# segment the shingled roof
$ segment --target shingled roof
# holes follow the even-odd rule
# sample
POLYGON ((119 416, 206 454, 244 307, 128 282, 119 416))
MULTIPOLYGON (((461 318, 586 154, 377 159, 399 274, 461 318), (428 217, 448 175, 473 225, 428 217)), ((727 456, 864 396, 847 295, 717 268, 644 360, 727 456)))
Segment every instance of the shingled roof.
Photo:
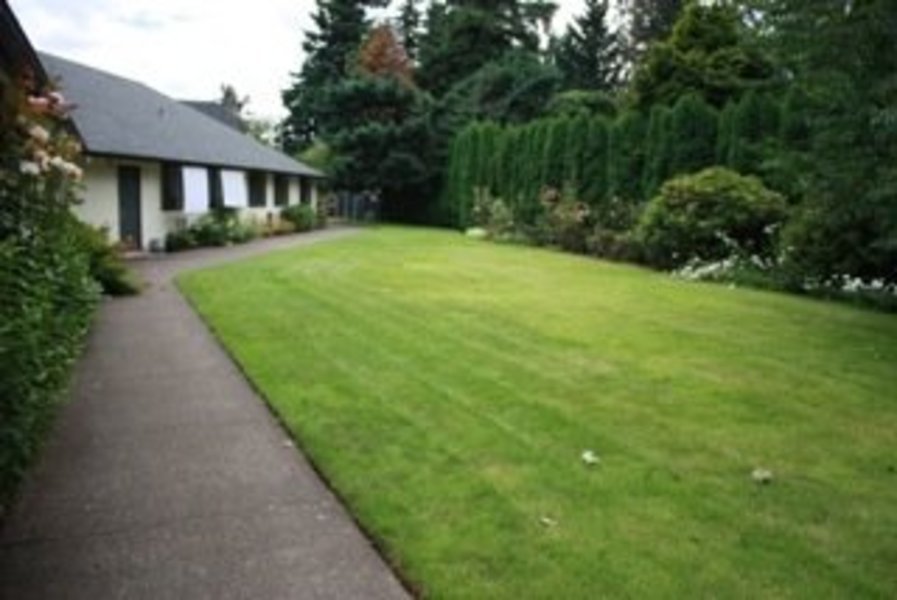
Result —
POLYGON ((212 101, 204 101, 180 100, 181 103, 194 109, 232 128, 244 133, 244 125, 239 116, 218 102, 212 101))
POLYGON ((153 159, 203 165, 252 169, 312 177, 323 177, 322 173, 271 148, 266 146, 198 111, 137 82, 45 53, 38 54, 51 78, 57 79, 61 89, 67 100, 77 105, 71 116, 89 154, 153 159))

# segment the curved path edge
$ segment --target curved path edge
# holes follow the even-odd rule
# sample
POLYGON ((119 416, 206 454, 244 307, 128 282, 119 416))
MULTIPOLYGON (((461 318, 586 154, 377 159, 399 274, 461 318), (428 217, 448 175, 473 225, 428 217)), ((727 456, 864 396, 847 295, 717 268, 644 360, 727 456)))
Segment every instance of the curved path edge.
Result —
POLYGON ((243 246, 195 251, 134 262, 148 286, 141 296, 105 301, 97 314, 85 351, 76 368, 67 405, 61 410, 44 452, 0 533, 0 599, 205 598, 391 599, 409 597, 397 578, 305 458, 296 450, 265 404, 172 282, 183 271, 356 234, 357 229, 339 228, 309 234, 264 240, 243 246))

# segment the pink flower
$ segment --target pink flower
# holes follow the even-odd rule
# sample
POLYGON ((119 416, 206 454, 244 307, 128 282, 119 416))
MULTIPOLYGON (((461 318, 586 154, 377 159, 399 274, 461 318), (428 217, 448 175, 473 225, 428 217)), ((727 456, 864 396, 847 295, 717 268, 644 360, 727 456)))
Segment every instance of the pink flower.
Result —
POLYGON ((37 96, 29 96, 28 101, 29 106, 34 109, 40 112, 43 112, 49 109, 51 102, 48 98, 37 96))

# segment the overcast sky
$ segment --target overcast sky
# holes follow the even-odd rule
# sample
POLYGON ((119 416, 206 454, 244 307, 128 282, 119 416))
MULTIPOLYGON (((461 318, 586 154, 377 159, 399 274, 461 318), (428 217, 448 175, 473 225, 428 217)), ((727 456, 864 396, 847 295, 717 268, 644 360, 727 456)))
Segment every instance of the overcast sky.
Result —
MULTIPOLYGON (((12 7, 35 48, 143 82, 170 96, 182 99, 216 99, 222 83, 232 83, 240 94, 250 96, 249 111, 258 116, 280 117, 283 113, 279 92, 289 84, 290 72, 298 70, 302 57, 302 32, 312 26, 310 16, 315 6, 314 0, 220 0, 212 2, 205 0, 9 0, 12 7)), ((560 9, 554 28, 568 21, 571 15, 581 11, 582 0, 559 0, 560 9)))

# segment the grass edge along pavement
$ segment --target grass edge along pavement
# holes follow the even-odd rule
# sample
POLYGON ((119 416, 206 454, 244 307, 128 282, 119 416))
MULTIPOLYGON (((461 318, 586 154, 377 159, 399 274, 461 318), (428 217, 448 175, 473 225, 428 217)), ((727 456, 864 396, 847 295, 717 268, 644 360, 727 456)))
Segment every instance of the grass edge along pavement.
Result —
POLYGON ((360 521, 413 582, 435 597, 587 597, 595 594, 669 596, 712 590, 717 595, 888 596, 897 588, 893 565, 897 524, 895 477, 897 321, 893 316, 777 294, 677 281, 658 273, 535 249, 484 244, 448 232, 385 227, 298 253, 287 252, 181 276, 181 286, 360 521), (774 481, 760 486, 750 476, 754 468, 770 468, 774 481), (590 448, 601 462, 587 466, 579 456, 590 448))

